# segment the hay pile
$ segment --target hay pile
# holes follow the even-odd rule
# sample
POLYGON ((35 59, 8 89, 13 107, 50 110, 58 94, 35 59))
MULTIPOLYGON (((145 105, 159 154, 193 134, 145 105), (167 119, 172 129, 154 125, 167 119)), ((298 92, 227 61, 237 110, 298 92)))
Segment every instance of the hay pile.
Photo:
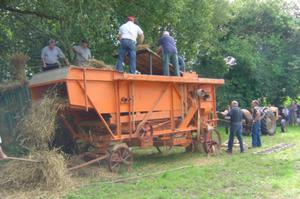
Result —
POLYGON ((66 166, 64 157, 56 151, 40 151, 36 152, 33 152, 26 158, 41 161, 38 163, 28 162, 12 161, 8 162, 1 172, 0 175, 0 189, 8 190, 13 189, 20 189, 24 190, 33 189, 37 189, 44 188, 42 189, 57 188, 62 188, 70 185, 71 179, 66 166))
MULTIPOLYGON (((66 160, 62 154, 57 149, 49 150, 49 144, 54 140, 55 132, 57 126, 56 119, 58 111, 65 107, 65 102, 56 95, 56 89, 53 89, 40 100, 33 103, 18 125, 20 132, 18 139, 21 145, 28 150, 28 154, 25 158, 39 161, 38 163, 25 161, 11 160, 2 167, 0 173, 0 192, 2 191, 8 195, 15 194, 19 197, 20 194, 29 193, 29 194, 34 193, 44 194, 46 190, 54 193, 66 191, 71 188, 72 184, 71 178, 67 168, 66 160)), ((33 198, 41 198, 35 195, 33 198)))
POLYGON ((10 62, 12 66, 14 66, 12 73, 14 78, 14 80, 21 81, 19 82, 24 82, 26 81, 25 66, 28 60, 28 56, 26 54, 22 53, 16 53, 10 56, 10 62))
POLYGON ((148 44, 138 44, 136 47, 137 51, 138 50, 150 49, 150 45, 148 44))
POLYGON ((23 147, 31 151, 40 150, 48 150, 49 143, 53 141, 57 127, 57 112, 65 107, 64 101, 57 96, 54 90, 52 93, 50 92, 44 96, 41 100, 34 102, 23 118, 21 120, 18 125, 18 129, 19 129, 21 133, 18 137, 18 140, 23 147))
POLYGON ((26 82, 25 66, 28 60, 28 56, 26 54, 22 53, 14 53, 16 54, 11 55, 9 59, 10 59, 10 63, 12 66, 11 71, 10 69, 11 76, 11 80, 0 84, 0 92, 2 93, 9 90, 12 90, 16 88, 24 86, 26 82))
POLYGON ((103 69, 113 70, 114 66, 109 65, 104 62, 105 61, 94 59, 89 59, 88 62, 88 64, 86 65, 90 66, 103 69))

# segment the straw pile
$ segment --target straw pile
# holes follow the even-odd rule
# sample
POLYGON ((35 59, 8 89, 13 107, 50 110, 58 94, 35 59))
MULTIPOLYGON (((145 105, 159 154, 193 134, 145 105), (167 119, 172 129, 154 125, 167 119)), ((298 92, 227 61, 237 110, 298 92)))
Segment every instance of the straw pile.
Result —
POLYGON ((2 189, 7 191, 16 189, 27 190, 35 189, 39 189, 60 188, 65 187, 70 185, 71 180, 70 176, 66 167, 65 161, 63 156, 56 151, 40 151, 36 152, 32 152, 28 157, 28 159, 32 159, 40 161, 39 163, 28 162, 12 161, 8 162, 2 170, 0 174, 0 190, 2 189))
POLYGON ((4 93, 3 92, 11 90, 24 86, 24 82, 15 81, 11 81, 6 83, 1 83, 0 86, 0 93, 4 93))
POLYGON ((18 125, 18 129, 20 130, 20 135, 17 137, 20 142, 21 146, 31 151, 36 150, 47 150, 49 145, 54 139, 55 133, 57 126, 56 122, 57 112, 65 107, 63 100, 56 95, 52 93, 47 93, 41 100, 34 102, 25 115, 21 120, 18 125))
POLYGON ((107 69, 112 70, 114 67, 105 63, 104 61, 95 59, 89 59, 88 62, 88 64, 86 65, 90 66, 103 69, 107 69))
POLYGON ((25 70, 25 66, 28 60, 28 56, 26 54, 22 53, 16 53, 10 56, 10 62, 12 66, 14 66, 12 73, 13 73, 14 80, 20 81, 21 82, 25 82, 26 80, 25 70))
POLYGON ((150 45, 148 44, 138 44, 136 48, 138 50, 150 49, 150 45))

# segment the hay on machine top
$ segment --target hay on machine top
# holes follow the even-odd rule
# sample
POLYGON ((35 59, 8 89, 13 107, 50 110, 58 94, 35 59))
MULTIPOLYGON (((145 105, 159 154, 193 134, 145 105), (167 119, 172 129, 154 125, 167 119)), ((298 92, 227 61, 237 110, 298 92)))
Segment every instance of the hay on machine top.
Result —
POLYGON ((216 153, 220 147, 221 142, 219 133, 213 128, 217 125, 216 106, 216 87, 224 84, 224 79, 199 78, 195 72, 184 73, 182 77, 167 76, 143 74, 137 75, 122 73, 116 71, 89 67, 84 68, 72 66, 68 68, 63 68, 38 74, 33 77, 29 84, 33 100, 39 100, 45 92, 54 85, 59 84, 58 94, 68 100, 68 108, 61 111, 59 115, 73 140, 84 142, 90 147, 86 154, 93 159, 104 157, 108 159, 109 169, 117 172, 122 166, 130 167, 132 160, 131 146, 148 147, 155 147, 160 151, 160 147, 164 146, 168 148, 175 146, 185 147, 187 151, 196 151, 202 144, 206 153, 216 153))

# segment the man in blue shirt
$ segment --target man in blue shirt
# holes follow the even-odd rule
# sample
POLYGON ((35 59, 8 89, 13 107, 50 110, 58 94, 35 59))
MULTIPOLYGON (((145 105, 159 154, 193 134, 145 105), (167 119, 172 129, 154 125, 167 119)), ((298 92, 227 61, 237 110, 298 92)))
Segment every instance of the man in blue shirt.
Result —
POLYGON ((238 106, 238 102, 236 101, 232 101, 231 104, 230 111, 228 112, 222 112, 223 115, 231 117, 230 118, 230 131, 228 143, 228 147, 227 151, 228 153, 232 153, 233 144, 234 140, 234 136, 237 136, 239 142, 240 148, 240 152, 243 153, 244 151, 242 136, 242 119, 244 118, 244 114, 240 108, 238 106))
POLYGON ((163 66, 163 75, 168 76, 170 75, 169 68, 169 62, 170 64, 170 61, 174 68, 176 77, 177 76, 180 76, 178 60, 177 50, 175 41, 173 37, 171 37, 168 31, 164 31, 162 36, 159 40, 159 44, 158 53, 162 52, 163 66))

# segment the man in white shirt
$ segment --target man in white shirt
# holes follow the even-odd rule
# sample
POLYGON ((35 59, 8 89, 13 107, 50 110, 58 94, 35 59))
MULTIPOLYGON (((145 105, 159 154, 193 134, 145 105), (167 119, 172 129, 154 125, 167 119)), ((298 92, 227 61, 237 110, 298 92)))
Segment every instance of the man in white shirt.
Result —
POLYGON ((52 39, 50 39, 47 46, 43 48, 41 54, 41 58, 43 62, 43 66, 42 70, 45 71, 51 70, 54 69, 59 68, 59 58, 64 59, 65 64, 68 65, 70 64, 60 48, 56 46, 56 41, 52 39))
POLYGON ((76 55, 75 62, 76 65, 79 66, 85 66, 88 62, 89 59, 91 59, 91 52, 89 48, 88 47, 88 42, 86 40, 82 40, 80 45, 74 46, 72 48, 76 55))
POLYGON ((124 72, 124 69, 123 64, 126 53, 128 53, 129 57, 129 61, 130 71, 131 75, 136 73, 136 45, 138 36, 140 38, 140 42, 143 43, 144 39, 144 35, 142 30, 139 26, 134 23, 136 19, 132 16, 127 17, 128 21, 128 22, 122 25, 119 29, 119 36, 120 44, 117 64, 116 69, 121 72, 124 72))

